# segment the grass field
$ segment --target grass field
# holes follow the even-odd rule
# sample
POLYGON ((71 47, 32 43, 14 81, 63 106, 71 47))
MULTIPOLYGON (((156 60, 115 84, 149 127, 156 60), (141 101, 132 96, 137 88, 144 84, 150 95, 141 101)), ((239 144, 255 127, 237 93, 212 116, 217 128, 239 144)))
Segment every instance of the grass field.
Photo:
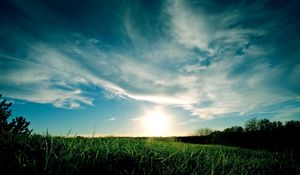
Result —
POLYGON ((212 145, 204 145, 188 144, 172 142, 163 142, 150 139, 116 138, 68 138, 44 136, 35 135, 27 137, 5 136, 1 137, 1 158, 0 166, 2 174, 168 174, 253 174, 300 174, 299 159, 290 153, 275 153, 231 147, 212 145))

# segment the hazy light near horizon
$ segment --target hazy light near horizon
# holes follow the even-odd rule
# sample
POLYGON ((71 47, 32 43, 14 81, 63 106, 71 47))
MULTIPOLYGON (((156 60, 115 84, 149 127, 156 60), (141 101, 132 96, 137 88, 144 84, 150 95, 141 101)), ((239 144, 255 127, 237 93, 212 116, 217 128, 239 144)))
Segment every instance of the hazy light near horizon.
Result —
POLYGON ((167 136, 170 125, 170 115, 160 109, 153 109, 153 110, 145 112, 145 114, 142 118, 142 122, 145 130, 144 133, 147 136, 167 136))

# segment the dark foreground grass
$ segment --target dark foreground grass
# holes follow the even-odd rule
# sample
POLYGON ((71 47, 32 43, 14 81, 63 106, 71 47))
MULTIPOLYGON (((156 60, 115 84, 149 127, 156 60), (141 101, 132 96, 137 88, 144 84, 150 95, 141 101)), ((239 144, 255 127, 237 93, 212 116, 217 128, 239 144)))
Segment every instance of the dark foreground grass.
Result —
POLYGON ((274 153, 222 146, 212 145, 200 145, 169 142, 162 142, 149 139, 111 138, 68 138, 44 136, 35 135, 27 137, 21 136, 1 136, 0 144, 1 148, 0 156, 0 174, 157 174, 164 174, 168 175, 173 174, 249 174, 300 174, 299 159, 292 154, 274 153))

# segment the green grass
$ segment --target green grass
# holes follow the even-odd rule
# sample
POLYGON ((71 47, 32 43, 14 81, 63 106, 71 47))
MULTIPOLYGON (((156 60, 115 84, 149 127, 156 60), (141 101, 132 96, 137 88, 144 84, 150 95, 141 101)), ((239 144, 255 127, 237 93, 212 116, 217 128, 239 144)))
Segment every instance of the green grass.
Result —
POLYGON ((300 174, 299 158, 294 158, 292 154, 274 153, 262 151, 257 151, 246 149, 213 145, 200 145, 171 142, 164 142, 148 139, 114 138, 68 138, 44 136, 37 136, 23 137, 1 136, 0 169, 1 174, 168 174, 166 175, 175 174, 300 174))

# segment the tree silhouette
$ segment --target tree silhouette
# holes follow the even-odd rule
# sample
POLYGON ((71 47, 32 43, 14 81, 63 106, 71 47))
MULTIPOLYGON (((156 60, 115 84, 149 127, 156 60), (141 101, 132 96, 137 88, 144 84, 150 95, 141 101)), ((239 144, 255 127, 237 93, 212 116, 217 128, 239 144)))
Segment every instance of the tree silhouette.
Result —
POLYGON ((262 119, 258 121, 257 124, 257 129, 260 131, 269 131, 274 130, 274 126, 273 128, 272 124, 269 119, 262 119))
POLYGON ((240 133, 244 132, 244 129, 240 126, 232 126, 232 127, 224 129, 224 132, 236 132, 240 133))
POLYGON ((208 128, 200 128, 196 130, 195 130, 193 134, 192 132, 192 136, 205 136, 209 135, 214 131, 212 129, 208 128))
POLYGON ((280 121, 273 121, 273 123, 272 123, 274 128, 276 128, 276 130, 284 129, 282 128, 284 127, 282 122, 280 121))
POLYGON ((234 146, 259 149, 262 149, 274 151, 291 151, 295 153, 300 155, 300 142, 296 139, 298 135, 296 134, 300 133, 300 121, 294 120, 285 122, 285 124, 282 123, 282 121, 271 121, 268 119, 260 119, 252 118, 245 123, 245 128, 238 126, 234 126, 227 128, 222 131, 206 132, 212 130, 208 128, 199 129, 194 132, 193 137, 180 137, 178 140, 182 142, 190 143, 211 144, 218 144, 234 146))
POLYGON ((285 128, 292 129, 299 129, 300 127, 300 121, 290 120, 292 121, 287 121, 285 125, 285 128))
POLYGON ((29 134, 33 131, 31 130, 29 130, 28 127, 30 123, 31 122, 27 122, 25 118, 21 116, 18 117, 17 116, 15 120, 14 118, 10 124, 11 126, 11 132, 15 134, 29 134))
POLYGON ((245 131, 257 131, 258 129, 257 123, 258 123, 257 119, 255 118, 254 118, 250 119, 250 120, 246 122, 245 127, 245 131))
MULTIPOLYGON (((25 118, 21 116, 17 117, 10 122, 9 124, 8 119, 11 115, 11 111, 10 108, 12 104, 13 103, 6 102, 8 101, 4 100, 0 102, 0 135, 6 133, 20 134, 24 134, 28 135, 33 131, 28 129, 30 122, 27 122, 25 118)), ((1 93, 0 95, 0 99, 2 97, 1 93)))
MULTIPOLYGON (((11 115, 11 110, 9 108, 11 107, 12 103, 9 103, 5 100, 4 100, 0 102, 0 133, 3 133, 9 131, 10 129, 8 121, 7 121, 8 119, 11 115)), ((0 95, 0 99, 2 97, 1 93, 0 95)))

